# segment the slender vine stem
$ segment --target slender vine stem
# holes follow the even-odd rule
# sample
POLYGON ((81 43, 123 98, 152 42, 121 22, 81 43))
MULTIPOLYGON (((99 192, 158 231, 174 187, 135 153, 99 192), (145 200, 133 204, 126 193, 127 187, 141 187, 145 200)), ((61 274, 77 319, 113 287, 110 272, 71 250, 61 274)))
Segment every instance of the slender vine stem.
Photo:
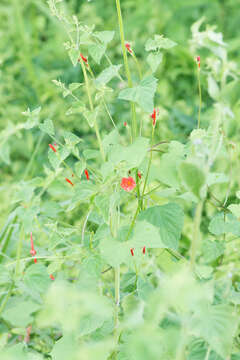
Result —
MULTIPOLYGON (((79 58, 84 77, 87 93, 89 102, 90 110, 93 111, 94 109, 93 103, 91 95, 89 83, 88 76, 86 71, 85 66, 81 57, 79 58)), ((96 135, 98 141, 99 147, 103 159, 105 162, 105 154, 99 130, 96 118, 95 117, 94 123, 94 127, 96 135)))
POLYGON ((194 225, 193 232, 193 238, 191 243, 190 254, 190 261, 191 267, 194 271, 195 266, 197 251, 199 246, 199 242, 200 226, 202 214, 203 204, 203 200, 201 200, 198 204, 196 208, 193 227, 194 225))
MULTIPOLYGON (((144 183, 142 194, 141 205, 141 209, 143 209, 143 203, 145 191, 148 179, 151 166, 152 160, 152 156, 153 152, 151 150, 150 154, 150 157, 149 158, 147 171, 144 183)), ((151 145, 153 142, 155 126, 152 126, 151 145)))
MULTIPOLYGON (((132 80, 129 68, 127 53, 125 46, 124 28, 123 23, 120 0, 116 0, 116 4, 118 19, 120 34, 122 50, 126 75, 128 80, 128 86, 131 87, 133 86, 132 80)), ((132 140, 136 139, 137 133, 137 127, 136 112, 135 105, 132 101, 131 103, 132 123, 132 140)))
POLYGON ((16 261, 15 274, 16 278, 19 274, 20 262, 20 261, 22 249, 22 245, 24 236, 24 229, 22 225, 19 235, 19 237, 17 249, 17 256, 16 261))
POLYGON ((201 88, 200 73, 200 69, 198 66, 197 71, 198 84, 199 98, 199 103, 198 118, 198 123, 197 127, 199 130, 200 126, 201 110, 202 106, 202 92, 201 88))

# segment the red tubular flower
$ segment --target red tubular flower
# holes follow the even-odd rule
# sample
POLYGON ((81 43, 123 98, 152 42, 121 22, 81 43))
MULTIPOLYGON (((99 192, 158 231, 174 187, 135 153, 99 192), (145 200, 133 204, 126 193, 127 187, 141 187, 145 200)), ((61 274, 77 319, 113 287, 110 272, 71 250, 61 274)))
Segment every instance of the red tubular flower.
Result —
POLYGON ((127 50, 131 55, 132 53, 132 51, 130 43, 127 42, 126 44, 125 42, 125 46, 127 50))
POLYGON ((134 256, 134 248, 131 248, 130 251, 132 256, 134 256))
POLYGON ((140 171, 138 171, 137 175, 140 180, 142 176, 140 171))
POLYGON ((88 65, 88 61, 86 57, 82 56, 84 55, 80 53, 80 56, 82 59, 86 64, 87 65, 88 65))
POLYGON ((200 56, 197 56, 196 60, 199 68, 200 68, 200 56))
POLYGON ((127 126, 127 122, 125 121, 123 125, 126 127, 127 126))
POLYGON ((89 180, 89 174, 87 169, 85 169, 84 172, 87 180, 89 180))
POLYGON ((144 246, 142 251, 145 256, 146 251, 146 247, 144 246))
MULTIPOLYGON (((30 235, 31 247, 30 254, 34 257, 36 255, 36 250, 34 248, 34 244, 33 240, 32 231, 30 235)), ((37 263, 37 259, 35 258, 34 258, 34 262, 37 263)))
POLYGON ((51 144, 49 144, 49 147, 55 152, 57 152, 56 148, 51 144))
POLYGON ((136 185, 135 181, 134 180, 130 175, 128 178, 122 178, 121 184, 119 185, 123 188, 122 189, 128 192, 134 189, 136 185))
POLYGON ((56 280, 55 279, 55 278, 51 273, 49 276, 52 281, 56 280))
POLYGON ((73 186, 75 185, 71 182, 72 181, 67 178, 64 179, 71 185, 73 186))
POLYGON ((157 125, 156 124, 156 110, 155 107, 152 114, 151 115, 152 120, 153 118, 153 126, 157 125))

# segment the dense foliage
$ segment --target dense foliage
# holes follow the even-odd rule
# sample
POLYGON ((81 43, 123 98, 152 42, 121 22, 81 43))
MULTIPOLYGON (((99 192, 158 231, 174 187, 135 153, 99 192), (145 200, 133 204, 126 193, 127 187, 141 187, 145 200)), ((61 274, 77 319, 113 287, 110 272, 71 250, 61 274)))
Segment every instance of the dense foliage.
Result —
POLYGON ((78 360, 147 360, 240 360, 239 326, 240 285, 239 270, 240 206, 239 159, 239 72, 237 64, 239 57, 238 0, 181 0, 156 1, 106 0, 88 1, 68 0, 2 0, 0 4, 0 162, 1 166, 0 263, 0 360, 78 360))

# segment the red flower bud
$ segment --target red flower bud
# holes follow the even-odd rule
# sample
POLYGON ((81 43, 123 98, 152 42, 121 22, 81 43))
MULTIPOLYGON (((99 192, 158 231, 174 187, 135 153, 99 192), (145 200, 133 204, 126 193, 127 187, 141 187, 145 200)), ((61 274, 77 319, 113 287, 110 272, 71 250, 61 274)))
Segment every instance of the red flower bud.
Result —
POLYGON ((51 144, 49 144, 49 147, 55 152, 57 152, 56 148, 51 144))
POLYGON ((52 281, 56 280, 55 279, 55 278, 51 273, 49 276, 52 281))
POLYGON ((31 249, 33 250, 30 250, 30 254, 33 256, 37 255, 36 254, 36 250, 35 249, 31 249))
POLYGON ((132 53, 132 51, 130 43, 125 43, 125 46, 127 50, 131 55, 132 53))
POLYGON ((155 107, 152 114, 151 115, 152 120, 153 118, 153 126, 157 125, 156 124, 156 110, 155 107))
POLYGON ((146 251, 146 247, 144 246, 142 251, 145 256, 146 251))
POLYGON ((200 56, 197 56, 196 60, 198 64, 199 69, 200 67, 200 56))
POLYGON ((88 65, 88 61, 86 57, 82 56, 84 55, 80 53, 80 56, 82 59, 86 64, 87 65, 88 65))
POLYGON ((134 256, 134 248, 131 248, 130 251, 132 256, 134 256))
POLYGON ((137 175, 140 180, 142 176, 140 171, 138 171, 137 175))
POLYGON ((87 169, 85 169, 84 172, 87 180, 89 180, 89 174, 87 169))
POLYGON ((125 121, 123 125, 126 127, 127 126, 127 122, 125 121))
MULTIPOLYGON (((33 256, 37 255, 36 254, 36 250, 34 248, 34 244, 33 240, 32 231, 30 235, 31 247, 30 254, 33 256)), ((34 257, 34 262, 37 263, 37 259, 35 258, 34 257)))
POLYGON ((71 185, 73 186, 75 185, 71 182, 72 181, 67 178, 64 179, 71 185))

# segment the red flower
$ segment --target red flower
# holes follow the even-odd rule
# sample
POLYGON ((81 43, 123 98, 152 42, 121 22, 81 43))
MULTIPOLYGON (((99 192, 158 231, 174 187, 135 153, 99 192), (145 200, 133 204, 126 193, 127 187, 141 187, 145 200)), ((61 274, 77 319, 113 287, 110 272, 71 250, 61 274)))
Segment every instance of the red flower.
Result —
POLYGON ((57 152, 56 148, 51 144, 49 144, 49 147, 55 152, 57 152))
POLYGON ((82 59, 86 64, 87 65, 88 65, 88 61, 86 57, 82 56, 84 55, 80 53, 80 56, 82 59))
POLYGON ((89 180, 89 174, 87 169, 85 169, 84 172, 86 176, 86 179, 89 180))
POLYGON ((140 171, 138 171, 137 175, 140 180, 142 176, 140 171))
POLYGON ((125 43, 125 46, 127 50, 131 55, 132 53, 132 51, 130 43, 125 43))
POLYGON ((197 56, 196 60, 198 64, 199 69, 200 67, 200 56, 197 56))
POLYGON ((66 181, 73 186, 75 185, 71 182, 72 181, 67 178, 65 178, 66 181))
POLYGON ((144 246, 142 251, 145 256, 146 251, 146 247, 144 246))
POLYGON ((55 279, 55 278, 51 273, 49 276, 52 281, 56 280, 55 279))
POLYGON ((127 122, 125 121, 123 125, 126 127, 127 126, 127 122))
MULTIPOLYGON (((30 254, 34 257, 36 255, 36 250, 34 248, 34 244, 33 240, 32 231, 30 235, 31 247, 30 254)), ((37 259, 35 258, 34 258, 34 262, 37 263, 37 259)))
POLYGON ((134 248, 131 248, 130 251, 132 256, 134 256, 134 248))
POLYGON ((121 188, 128 192, 134 189, 136 185, 135 181, 134 180, 130 175, 128 178, 122 178, 121 185, 119 186, 123 187, 121 188))

